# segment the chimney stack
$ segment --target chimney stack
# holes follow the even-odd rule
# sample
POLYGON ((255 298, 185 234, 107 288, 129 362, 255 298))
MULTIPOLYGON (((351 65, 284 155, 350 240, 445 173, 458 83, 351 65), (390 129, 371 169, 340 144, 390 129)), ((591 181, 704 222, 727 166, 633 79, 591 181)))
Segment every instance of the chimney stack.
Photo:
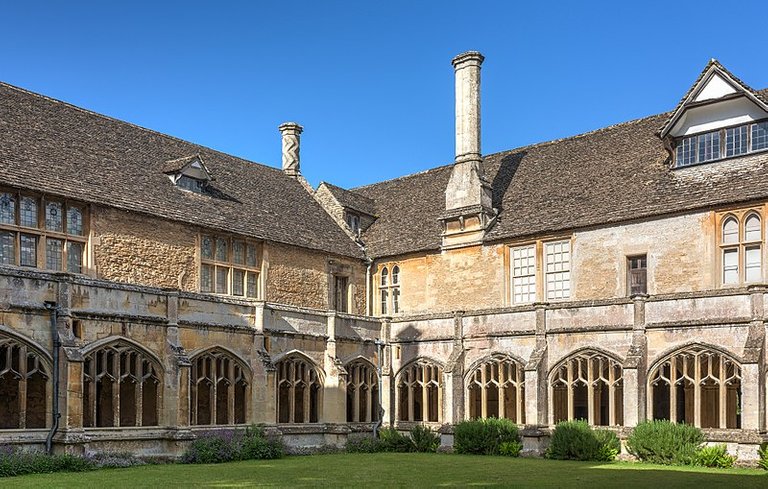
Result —
POLYGON ((481 160, 480 137, 480 73, 481 65, 484 60, 483 55, 475 51, 469 51, 455 57, 452 62, 455 72, 455 131, 456 135, 455 156, 455 162, 472 161, 477 161, 481 160))
POLYGON ((492 189, 484 174, 482 162, 480 135, 480 68, 484 58, 479 52, 469 51, 455 57, 452 61, 455 72, 455 160, 445 192, 446 207, 441 219, 443 226, 443 249, 474 245, 481 242, 485 232, 494 222, 496 213, 492 206, 492 189))
POLYGON ((288 175, 292 177, 296 177, 300 175, 300 135, 303 130, 302 126, 294 122, 285 122, 279 126, 279 130, 282 136, 282 170, 288 175))

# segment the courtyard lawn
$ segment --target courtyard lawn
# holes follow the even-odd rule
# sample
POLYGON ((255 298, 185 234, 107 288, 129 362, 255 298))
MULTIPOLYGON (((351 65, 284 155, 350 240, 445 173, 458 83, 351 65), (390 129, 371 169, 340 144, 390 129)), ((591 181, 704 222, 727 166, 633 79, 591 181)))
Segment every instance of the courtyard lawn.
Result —
POLYGON ((384 454, 344 454, 291 457, 269 461, 252 461, 210 465, 157 465, 79 473, 43 474, 0 479, 0 486, 4 488, 27 487, 168 487, 197 486, 222 488, 235 487, 358 487, 366 489, 374 487, 457 487, 474 486, 549 487, 574 487, 580 489, 603 487, 632 488, 636 487, 673 488, 768 488, 768 472, 748 469, 715 469, 671 467, 624 463, 594 463, 496 457, 435 454, 384 454))

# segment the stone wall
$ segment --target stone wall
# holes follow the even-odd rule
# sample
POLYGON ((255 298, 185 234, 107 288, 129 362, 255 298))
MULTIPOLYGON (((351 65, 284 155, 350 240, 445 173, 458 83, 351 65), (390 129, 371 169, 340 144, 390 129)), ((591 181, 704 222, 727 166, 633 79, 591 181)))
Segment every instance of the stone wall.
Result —
POLYGON ((191 226, 111 208, 93 206, 91 214, 91 224, 93 259, 96 276, 107 280, 158 287, 176 288, 187 291, 197 291, 198 271, 196 258, 197 246, 196 242, 197 230, 191 226))

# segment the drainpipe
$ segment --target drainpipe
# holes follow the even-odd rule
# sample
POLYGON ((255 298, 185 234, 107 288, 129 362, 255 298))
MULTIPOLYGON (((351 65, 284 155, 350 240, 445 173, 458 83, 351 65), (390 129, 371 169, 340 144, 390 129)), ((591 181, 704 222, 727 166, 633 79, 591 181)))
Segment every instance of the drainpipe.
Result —
POLYGON ((58 333, 57 326, 57 320, 58 308, 56 302, 47 301, 43 304, 50 313, 50 326, 53 343, 53 364, 52 368, 53 390, 53 402, 52 409, 53 421, 51 429, 46 440, 46 452, 51 456, 53 452, 52 440, 58 430, 60 417, 59 406, 59 355, 61 344, 58 333))
POLYGON ((384 344, 384 342, 379 339, 375 339, 375 344, 377 347, 377 379, 379 388, 377 389, 378 395, 378 418, 373 428, 373 436, 378 439, 379 436, 379 431, 382 425, 383 413, 382 402, 383 404, 382 379, 382 359, 384 344))

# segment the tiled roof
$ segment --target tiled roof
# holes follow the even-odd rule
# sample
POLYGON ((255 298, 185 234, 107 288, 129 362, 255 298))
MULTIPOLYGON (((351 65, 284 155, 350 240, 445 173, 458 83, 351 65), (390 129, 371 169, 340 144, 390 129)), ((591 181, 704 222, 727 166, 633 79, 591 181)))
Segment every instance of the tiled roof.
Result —
POLYGON ((0 184, 29 189, 88 202, 144 213, 196 225, 353 257, 363 257, 361 250, 336 224, 299 182, 278 169, 254 163, 130 124, 119 121, 5 84, 0 83, 0 184), (171 161, 199 154, 216 180, 212 183, 211 195, 202 195, 177 189, 165 174, 171 161))
POLYGON ((338 202, 344 207, 349 208, 370 216, 375 216, 375 206, 373 200, 359 194, 325 182, 322 182, 338 202))
MULTIPOLYGON (((575 137, 529 146, 484 157, 485 172, 493 187, 493 205, 499 209, 498 220, 485 237, 486 241, 513 239, 612 223, 731 203, 768 198, 768 154, 762 153, 685 168, 671 170, 669 156, 655 132, 670 115, 666 113, 612 126, 575 137)), ((441 240, 438 219, 445 206, 444 193, 451 169, 449 165, 413 175, 354 189, 355 193, 374 199, 378 220, 362 234, 368 254, 375 258, 440 248, 441 240)), ((765 99, 768 90, 757 93, 765 99)))

